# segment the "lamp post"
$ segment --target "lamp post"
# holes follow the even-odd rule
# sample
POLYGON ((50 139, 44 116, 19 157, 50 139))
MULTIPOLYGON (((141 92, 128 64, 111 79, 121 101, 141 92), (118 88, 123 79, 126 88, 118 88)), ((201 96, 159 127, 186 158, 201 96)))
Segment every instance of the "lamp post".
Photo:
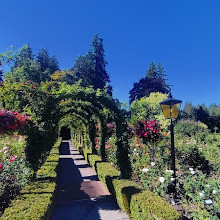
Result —
POLYGON ((172 165, 171 169, 173 170, 173 178, 175 179, 174 182, 174 188, 176 185, 176 173, 175 156, 174 140, 174 136, 173 127, 174 127, 173 120, 177 118, 178 116, 178 115, 182 101, 180 100, 174 99, 171 94, 172 93, 169 93, 168 98, 159 103, 162 109, 163 113, 165 117, 166 118, 171 120, 170 130, 171 136, 171 155, 172 165))

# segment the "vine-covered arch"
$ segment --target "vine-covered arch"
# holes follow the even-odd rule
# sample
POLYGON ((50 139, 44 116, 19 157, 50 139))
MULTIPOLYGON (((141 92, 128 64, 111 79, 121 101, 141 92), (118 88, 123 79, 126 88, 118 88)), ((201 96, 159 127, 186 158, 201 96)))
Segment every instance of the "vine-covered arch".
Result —
MULTIPOLYGON (((106 93, 98 90, 96 91, 91 88, 85 88, 78 86, 74 86, 65 85, 57 93, 58 97, 62 100, 69 100, 80 101, 86 103, 90 103, 90 107, 99 111, 100 116, 104 108, 108 109, 111 113, 115 123, 116 127, 116 138, 117 136, 116 147, 117 145, 116 152, 117 164, 120 169, 123 178, 129 178, 131 171, 131 166, 128 154, 129 152, 128 137, 126 117, 125 112, 121 109, 119 107, 113 98, 106 93)), ((83 105, 81 102, 81 108, 83 105)))

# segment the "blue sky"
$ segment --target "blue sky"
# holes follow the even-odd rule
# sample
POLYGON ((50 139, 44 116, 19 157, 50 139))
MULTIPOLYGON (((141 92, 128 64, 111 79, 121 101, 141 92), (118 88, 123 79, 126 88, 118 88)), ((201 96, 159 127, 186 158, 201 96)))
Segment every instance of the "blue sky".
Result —
POLYGON ((68 69, 72 67, 77 56, 87 54, 93 35, 97 33, 104 41, 104 47, 108 64, 107 69, 110 76, 114 92, 114 97, 119 98, 120 102, 128 101, 128 93, 135 82, 144 77, 150 62, 161 62, 165 69, 168 76, 168 84, 173 85, 172 90, 173 96, 184 101, 191 101, 194 105, 204 103, 208 105, 212 103, 220 104, 220 12, 220 0, 214 0, 210 1, 198 0, 93 0, 18 0, 1 0, 0 53, 5 51, 11 44, 17 49, 28 42, 35 53, 43 46, 58 58, 61 69, 68 69))

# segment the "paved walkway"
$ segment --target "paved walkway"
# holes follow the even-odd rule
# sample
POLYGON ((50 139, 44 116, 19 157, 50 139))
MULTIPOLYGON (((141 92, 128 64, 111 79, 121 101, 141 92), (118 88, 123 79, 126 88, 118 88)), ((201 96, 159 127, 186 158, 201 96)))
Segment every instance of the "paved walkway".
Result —
POLYGON ((60 152, 58 169, 57 186, 55 197, 55 205, 50 220, 129 220, 129 218, 118 206, 112 199, 110 194, 107 189, 102 182, 99 181, 95 172, 88 164, 75 148, 70 141, 62 141, 60 148, 60 152))

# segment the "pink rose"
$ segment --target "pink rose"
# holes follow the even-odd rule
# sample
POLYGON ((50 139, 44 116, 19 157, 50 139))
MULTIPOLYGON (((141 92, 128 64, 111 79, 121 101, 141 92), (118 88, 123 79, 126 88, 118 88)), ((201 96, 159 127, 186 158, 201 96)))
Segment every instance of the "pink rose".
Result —
POLYGON ((13 156, 11 156, 10 159, 10 161, 14 161, 16 158, 13 156))

